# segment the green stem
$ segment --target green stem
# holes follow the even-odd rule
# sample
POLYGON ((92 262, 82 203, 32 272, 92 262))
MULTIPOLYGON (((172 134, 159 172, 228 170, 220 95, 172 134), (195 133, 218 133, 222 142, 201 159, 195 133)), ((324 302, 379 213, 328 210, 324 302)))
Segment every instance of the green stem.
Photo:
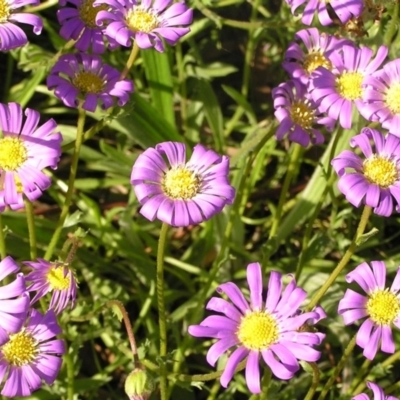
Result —
POLYGON ((125 78, 128 74, 136 58, 139 53, 140 49, 136 41, 134 41, 131 52, 127 61, 122 72, 121 71, 120 80, 125 79, 125 78))
POLYGON ((3 223, 3 219, 1 213, 0 214, 0 254, 2 261, 7 255, 7 253, 5 239, 5 235, 3 223))
POLYGON ((75 367, 71 354, 69 353, 69 349, 67 348, 64 356, 64 360, 66 364, 67 374, 67 400, 74 400, 74 380, 75 376, 74 375, 75 367))
POLYGON ((286 200, 287 194, 289 190, 290 185, 297 170, 300 157, 302 153, 302 147, 296 143, 292 144, 293 149, 291 154, 290 161, 281 192, 280 195, 278 206, 273 216, 273 221, 271 229, 269 236, 269 239, 273 238, 276 234, 278 229, 281 222, 281 217, 284 204, 286 200))
POLYGON ((77 135, 74 146, 74 150, 71 162, 70 173, 68 183, 68 187, 64 202, 58 222, 44 257, 45 260, 49 260, 53 255, 62 231, 66 218, 68 214, 73 195, 76 176, 77 174, 79 157, 82 143, 86 113, 80 106, 78 110, 77 135))
POLYGON ((268 390, 271 383, 271 378, 272 376, 270 368, 265 368, 264 375, 262 380, 261 387, 262 391, 259 397, 259 400, 267 400, 268 398, 268 390))
POLYGON ((308 365, 312 368, 313 372, 312 384, 311 384, 310 388, 305 397, 304 400, 312 400, 313 397, 318 387, 320 379, 320 372, 318 367, 316 363, 308 363, 308 365))
POLYGON ((30 256, 31 260, 35 260, 37 256, 37 248, 36 231, 34 218, 34 214, 33 205, 27 198, 24 199, 25 207, 29 235, 30 251, 30 256))
POLYGON ((372 208, 368 206, 365 206, 362 215, 356 232, 349 247, 343 257, 338 264, 327 280, 314 296, 311 300, 306 309, 308 311, 312 310, 322 298, 329 288, 334 282, 338 276, 348 263, 353 255, 358 246, 358 240, 364 232, 370 216, 372 208))
MULTIPOLYGON (((157 290, 158 308, 159 320, 160 342, 160 358, 165 357, 167 353, 167 343, 166 320, 165 306, 164 289, 164 260, 165 246, 168 229, 168 224, 162 223, 158 245, 157 258, 157 290)), ((167 377, 165 360, 162 360, 160 366, 160 390, 161 400, 167 400, 167 377)))
POLYGON ((357 388, 360 383, 363 379, 363 378, 367 373, 369 369, 370 363, 371 365, 371 360, 367 359, 365 359, 364 362, 361 367, 358 371, 356 376, 352 381, 349 393, 353 393, 355 392, 355 388, 357 388))

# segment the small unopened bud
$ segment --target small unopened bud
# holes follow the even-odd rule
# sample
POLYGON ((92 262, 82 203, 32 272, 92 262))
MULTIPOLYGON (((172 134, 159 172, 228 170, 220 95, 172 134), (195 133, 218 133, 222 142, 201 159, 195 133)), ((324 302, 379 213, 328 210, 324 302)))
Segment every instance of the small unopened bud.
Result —
POLYGON ((153 379, 145 370, 137 367, 134 371, 129 374, 125 382, 125 391, 128 396, 130 400, 148 400, 151 394, 155 388, 155 384, 153 379))

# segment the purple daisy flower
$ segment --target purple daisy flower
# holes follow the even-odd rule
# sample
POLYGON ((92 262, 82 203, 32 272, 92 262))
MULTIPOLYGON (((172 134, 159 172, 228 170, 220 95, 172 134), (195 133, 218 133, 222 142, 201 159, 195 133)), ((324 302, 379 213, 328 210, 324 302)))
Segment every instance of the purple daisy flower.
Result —
POLYGON ((28 24, 33 26, 33 32, 38 35, 42 32, 43 25, 42 19, 36 15, 29 13, 20 13, 15 11, 27 5, 31 5, 35 6, 40 4, 40 0, 3 0, 0 15, 0 51, 6 51, 23 46, 28 42, 25 32, 18 26, 14 23, 21 23, 28 24))
POLYGON ((73 308, 75 304, 77 289, 77 282, 73 270, 65 263, 52 263, 42 259, 38 258, 36 262, 31 261, 23 263, 33 269, 26 277, 27 282, 30 282, 27 288, 28 291, 37 291, 31 302, 31 305, 50 292, 53 292, 51 299, 49 308, 54 310, 57 315, 66 308, 69 302, 71 304, 70 308, 73 308))
POLYGON ((99 100, 102 104, 102 109, 108 109, 114 105, 116 99, 119 106, 125 105, 129 99, 129 93, 133 92, 133 82, 129 80, 120 80, 120 72, 108 65, 103 63, 99 56, 80 53, 76 54, 68 54, 61 56, 50 72, 50 74, 47 79, 47 85, 49 89, 55 89, 55 94, 66 106, 76 108, 82 100, 82 108, 88 111, 94 112, 97 106, 99 100))
POLYGON ((372 360, 375 356, 380 346, 383 352, 390 353, 394 353, 395 349, 395 345, 392 334, 392 326, 400 327, 400 303, 399 299, 400 281, 400 267, 398 270, 394 280, 390 288, 385 287, 386 273, 386 267, 384 262, 380 261, 372 261, 370 266, 365 262, 357 266, 353 271, 346 275, 346 281, 349 283, 356 281, 368 296, 364 296, 348 288, 343 298, 339 303, 338 314, 342 316, 345 324, 349 325, 362 318, 368 317, 362 324, 357 334, 356 339, 357 345, 364 349, 363 353, 365 357, 372 360))
POLYGON ((400 92, 400 58, 383 65, 383 68, 375 72, 371 75, 365 78, 364 83, 365 86, 363 99, 366 104, 360 111, 366 119, 380 122, 383 128, 388 129, 390 133, 400 137, 400 104, 399 100, 400 92))
POLYGON ((32 308, 30 314, 24 327, 17 333, 9 335, 9 341, 0 348, 0 382, 4 383, 1 395, 13 398, 17 396, 28 396, 42 385, 42 380, 50 385, 55 381, 62 364, 62 360, 60 356, 65 353, 65 346, 63 341, 58 339, 53 339, 57 334, 61 333, 61 329, 57 322, 54 312, 51 310, 44 315, 32 308))
MULTIPOLYGON (((59 4, 65 8, 58 9, 57 13, 58 21, 62 26, 60 30, 60 36, 67 40, 71 39, 76 40, 75 47, 82 52, 87 52, 91 47, 94 54, 100 54, 105 52, 105 41, 106 37, 104 33, 104 28, 101 28, 96 25, 96 17, 98 12, 102 10, 107 10, 108 6, 104 4, 97 7, 93 5, 94 0, 59 0, 59 4), (68 3, 69 6, 65 7, 68 3)), ((110 39, 109 47, 113 50, 118 44, 110 39)))
POLYGON ((371 61, 373 54, 373 50, 369 48, 365 47, 358 48, 354 46, 344 45, 341 50, 337 50, 331 53, 329 59, 333 66, 333 70, 330 71, 322 67, 317 68, 312 75, 312 98, 318 103, 319 107, 322 112, 327 112, 330 117, 339 121, 341 126, 346 129, 350 129, 352 122, 352 104, 354 103, 357 108, 360 112, 366 103, 362 100, 363 94, 363 82, 366 76, 371 74, 378 69, 386 57, 388 50, 386 46, 380 46, 377 52, 375 59, 371 61))
POLYGON ((352 151, 345 150, 332 160, 331 163, 339 177, 338 188, 352 205, 358 207, 363 203, 374 208, 374 213, 383 216, 390 216, 393 211, 393 198, 396 203, 396 211, 400 213, 400 138, 388 133, 386 137, 376 129, 364 128, 359 135, 354 136, 350 141, 351 147, 359 147, 365 157, 364 160, 352 151), (349 172, 345 171, 350 168, 349 172))
POLYGON ((317 12, 320 23, 324 26, 330 25, 334 22, 329 15, 328 8, 328 3, 338 17, 342 24, 344 24, 352 18, 360 16, 363 10, 363 0, 330 0, 329 2, 325 0, 286 0, 286 2, 291 8, 292 15, 296 15, 296 9, 305 4, 305 7, 303 12, 301 21, 306 25, 311 25, 315 12, 317 12))
MULTIPOLYGON (((19 331, 23 325, 27 316, 29 307, 29 296, 26 291, 25 283, 25 279, 22 273, 18 273, 14 281, 0 287, 0 345, 2 345, 8 341, 9 337, 9 333, 15 333, 19 331)), ((16 274, 20 268, 11 257, 8 256, 0 262, 0 281, 8 277, 12 274, 16 274)))
POLYGON ((108 23, 105 32, 107 36, 124 46, 131 46, 131 39, 135 40, 139 48, 145 49, 153 47, 160 52, 164 52, 164 46, 162 38, 170 45, 176 44, 179 39, 190 31, 190 29, 182 26, 191 24, 193 16, 193 10, 187 8, 185 2, 180 2, 170 5, 173 0, 96 0, 93 5, 100 5, 104 4, 111 8, 107 11, 101 11, 97 14, 96 21, 98 25, 108 23))
POLYGON ((317 28, 310 28, 299 31, 295 35, 296 42, 291 42, 285 54, 285 60, 282 65, 284 69, 288 72, 291 78, 300 80, 304 84, 308 84, 311 73, 320 66, 330 70, 332 69, 332 65, 328 57, 335 49, 339 49, 345 44, 350 42, 345 39, 340 39, 326 33, 320 34, 317 28), (304 46, 297 42, 302 41, 304 46), (305 46, 305 52, 303 49, 305 46))
MULTIPOLYGON (((372 400, 399 400, 399 399, 393 396, 385 396, 383 389, 375 383, 368 381, 367 384, 368 388, 372 390, 373 394, 374 395, 372 400)), ((370 400, 370 397, 366 394, 364 392, 353 397, 352 400, 370 400)))
POLYGON ((59 132, 55 133, 57 125, 53 119, 38 127, 40 116, 38 112, 28 108, 25 112, 26 118, 24 125, 22 107, 16 103, 0 104, 0 126, 2 134, 0 138, 0 212, 8 206, 15 210, 24 207, 23 194, 31 201, 36 200, 51 183, 51 179, 41 171, 47 167, 56 168, 61 154, 61 147, 62 137, 59 132))
POLYGON ((220 380, 222 386, 226 388, 233 376, 235 369, 242 360, 247 357, 246 370, 246 379, 248 387, 252 393, 260 393, 260 373, 259 362, 261 356, 274 375, 280 379, 291 379, 300 368, 298 360, 317 362, 321 353, 312 347, 319 345, 324 338, 323 334, 309 331, 303 328, 304 324, 309 323, 313 324, 325 316, 321 308, 312 312, 300 313, 298 309, 306 297, 306 292, 297 286, 293 278, 282 292, 282 274, 271 271, 265 304, 262 296, 263 288, 261 267, 259 263, 250 263, 247 268, 247 279, 250 291, 250 306, 236 284, 229 282, 223 284, 218 287, 217 291, 226 295, 233 304, 221 298, 212 297, 205 308, 224 314, 210 316, 203 320, 200 325, 191 325, 188 330, 190 334, 196 337, 207 337, 219 340, 211 346, 207 354, 207 360, 213 367, 220 356, 232 347, 237 347, 230 355, 220 380))
POLYGON ((275 116, 280 123, 275 135, 278 140, 282 140, 287 133, 288 139, 301 145, 306 147, 311 143, 316 144, 320 144, 324 142, 324 137, 319 129, 325 127, 331 132, 336 121, 319 112, 317 105, 309 96, 307 87, 296 80, 291 80, 278 86, 272 90, 272 96, 274 100, 275 116))
POLYGON ((222 210, 226 204, 232 204, 235 196, 235 190, 230 184, 228 179, 229 169, 229 159, 225 156, 221 156, 212 150, 206 148, 199 144, 194 147, 193 154, 186 163, 186 149, 184 143, 174 142, 164 142, 159 144, 154 148, 148 148, 138 157, 133 166, 131 177, 131 183, 134 187, 135 194, 142 205, 140 213, 152 222, 156 218, 168 224, 175 226, 186 226, 199 223, 208 219, 222 210))

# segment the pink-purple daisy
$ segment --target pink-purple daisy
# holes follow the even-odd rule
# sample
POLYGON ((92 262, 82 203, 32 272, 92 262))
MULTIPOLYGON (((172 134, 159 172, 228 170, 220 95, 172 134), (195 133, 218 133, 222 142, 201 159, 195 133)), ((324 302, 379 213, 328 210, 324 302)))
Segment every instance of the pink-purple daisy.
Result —
POLYGON ((24 207, 23 194, 31 201, 36 200, 51 183, 51 179, 41 171, 47 167, 56 168, 61 154, 61 147, 62 137, 60 133, 55 131, 57 125, 53 119, 38 127, 40 116, 38 112, 28 108, 25 112, 26 119, 23 125, 23 112, 21 106, 16 103, 0 104, 0 126, 2 134, 0 138, 0 211, 4 210, 7 205, 12 209, 18 209, 24 207))
POLYGON ((345 196, 348 201, 356 207, 359 207, 362 203, 374 208, 374 213, 383 216, 390 216, 393 211, 395 201, 396 212, 400 212, 400 138, 390 134, 384 135, 380 132, 374 129, 364 128, 359 135, 354 136, 350 141, 351 147, 359 147, 365 158, 362 158, 354 152, 349 150, 345 150, 332 160, 331 163, 339 177, 338 188, 345 196))
POLYGON ((380 46, 373 61, 373 50, 367 47, 363 47, 359 48, 354 46, 345 45, 339 50, 335 50, 329 55, 329 59, 333 67, 332 71, 321 67, 317 68, 312 74, 312 97, 318 104, 321 111, 326 112, 332 118, 339 121, 341 126, 346 129, 350 129, 352 124, 352 105, 354 104, 360 112, 365 105, 363 99, 363 84, 365 77, 375 72, 386 58, 388 50, 386 46, 380 46))
POLYGON ((120 72, 108 65, 103 63, 102 59, 98 56, 80 53, 76 54, 68 54, 61 56, 51 70, 47 80, 47 85, 49 89, 54 89, 55 94, 66 106, 76 108, 82 101, 82 108, 88 111, 94 112, 99 101, 102 105, 102 109, 107 109, 115 105, 116 101, 119 106, 123 106, 128 102, 130 94, 133 90, 133 85, 132 81, 120 78, 120 72))
POLYGON ((144 49, 153 47, 160 52, 164 51, 163 39, 170 45, 176 44, 179 39, 191 30, 183 26, 191 24, 193 16, 193 10, 187 8, 185 2, 179 2, 171 4, 173 0, 96 0, 93 5, 107 5, 110 9, 106 11, 101 11, 97 14, 96 21, 99 26, 104 23, 108 24, 105 29, 105 34, 123 46, 131 46, 132 38, 139 47, 144 49))
POLYGON ((183 143, 175 142, 164 142, 159 144, 154 148, 148 148, 138 157, 133 166, 131 177, 131 182, 134 187, 135 194, 142 205, 140 213, 148 219, 152 221, 156 218, 168 224, 175 226, 187 226, 193 224, 197 224, 210 218, 215 214, 221 212, 225 205, 233 203, 235 191, 228 181, 229 167, 229 159, 225 156, 221 156, 212 150, 199 145, 195 146, 190 159, 186 161, 187 156, 186 147, 183 143))
POLYGON ((236 368, 241 361, 247 357, 246 368, 246 380, 248 387, 252 393, 260 393, 260 370, 259 363, 261 357, 271 370, 272 374, 281 379, 291 379, 300 368, 298 360, 316 362, 320 356, 320 352, 313 347, 320 344, 324 337, 321 333, 314 332, 301 328, 306 324, 313 324, 325 316, 321 308, 311 312, 300 313, 299 307, 306 298, 306 292, 296 285, 294 278, 283 290, 282 276, 279 272, 271 271, 265 303, 263 297, 263 285, 261 267, 259 263, 250 263, 247 268, 247 279, 250 291, 250 305, 236 284, 229 282, 221 284, 216 291, 227 296, 232 303, 224 299, 213 297, 206 306, 207 309, 223 314, 206 317, 199 325, 191 325, 188 330, 190 334, 196 337, 205 337, 217 339, 216 343, 211 346, 207 354, 207 361, 213 366, 220 357, 231 348, 236 347, 230 355, 220 380, 223 387, 227 387, 233 376, 236 368))
POLYGON ((351 399, 354 400, 399 400, 399 399, 393 396, 386 396, 382 388, 378 385, 372 382, 368 381, 367 384, 368 388, 372 390, 373 394, 373 398, 371 399, 370 398, 366 393, 362 393, 355 396, 351 399))
POLYGON ((400 283, 400 270, 399 268, 390 288, 385 287, 386 275, 386 266, 384 262, 380 261, 372 261, 369 265, 365 262, 357 266, 353 271, 346 275, 346 281, 350 283, 355 281, 363 290, 368 295, 365 296, 356 292, 351 289, 347 289, 343 298, 339 303, 338 312, 343 318, 345 324, 349 325, 360 319, 367 317, 358 331, 356 338, 357 345, 364 349, 363 353, 365 357, 371 360, 374 359, 379 347, 383 352, 390 353, 394 353, 395 349, 395 344, 393 340, 392 331, 393 325, 400 329, 400 303, 399 299, 400 283))
POLYGON ((24 46, 28 41, 27 37, 24 31, 17 25, 14 23, 21 23, 33 26, 33 32, 37 35, 41 33, 43 26, 42 19, 37 15, 29 13, 18 12, 19 9, 27 5, 39 5, 40 1, 38 0, 2 0, 0 11, 0 51, 7 51, 19 47, 24 46))

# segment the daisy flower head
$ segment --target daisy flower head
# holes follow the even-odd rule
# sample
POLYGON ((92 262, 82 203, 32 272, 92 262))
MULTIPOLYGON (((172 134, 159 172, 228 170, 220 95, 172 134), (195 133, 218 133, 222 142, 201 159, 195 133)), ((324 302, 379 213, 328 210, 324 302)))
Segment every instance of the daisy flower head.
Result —
POLYGON ((339 50, 335 50, 330 54, 329 59, 333 66, 333 70, 330 71, 322 67, 317 68, 312 75, 312 98, 318 103, 319 107, 322 112, 327 112, 330 117, 339 121, 341 126, 346 129, 350 129, 352 122, 352 105, 354 103, 360 113, 365 105, 363 98, 363 84, 365 77, 375 72, 386 58, 388 50, 386 46, 380 46, 374 59, 372 60, 373 54, 373 50, 367 47, 363 47, 359 48, 352 45, 345 45, 339 50))
POLYGON ((365 87, 363 100, 366 103, 361 112, 366 119, 380 122, 383 128, 388 129, 390 133, 400 137, 400 58, 385 64, 382 69, 375 72, 364 80, 365 87))
POLYGON ((159 144, 154 148, 148 148, 138 157, 133 166, 131 177, 131 182, 138 200, 142 205, 140 213, 152 222, 156 218, 172 226, 186 226, 199 223, 209 219, 214 215, 222 211, 225 205, 234 203, 235 190, 230 184, 228 179, 229 169, 229 159, 199 144, 195 146, 190 159, 186 162, 187 154, 185 144, 177 142, 164 142, 159 144))
POLYGON ((20 8, 28 5, 39 6, 40 0, 0 0, 0 51, 6 51, 26 45, 28 41, 26 34, 16 23, 23 23, 33 26, 33 32, 38 35, 42 32, 43 25, 42 19, 36 15, 29 13, 24 13, 18 12, 20 8))
POLYGON ((313 312, 300 313, 299 308, 306 297, 306 292, 297 286, 294 279, 283 289, 282 274, 271 271, 266 299, 263 298, 263 287, 261 267, 259 263, 250 263, 247 268, 247 279, 250 291, 250 305, 236 284, 229 282, 220 285, 217 291, 221 294, 225 294, 231 302, 221 298, 212 297, 205 308, 221 314, 208 316, 198 325, 189 326, 188 332, 193 336, 218 339, 216 343, 211 346, 207 354, 207 362, 213 366, 220 357, 231 348, 235 348, 229 357, 220 380, 222 386, 226 388, 232 378, 236 368, 241 361, 247 357, 245 376, 248 388, 253 393, 260 393, 260 373, 259 362, 261 357, 277 378, 286 380, 291 379, 300 368, 298 361, 316 362, 320 356, 320 352, 313 348, 320 344, 325 335, 311 332, 303 328, 306 323, 313 324, 325 316, 320 307, 313 312))
POLYGON ((400 138, 390 134, 384 135, 380 132, 374 129, 368 128, 364 128, 359 135, 354 136, 350 141, 351 147, 359 147, 364 157, 361 157, 349 150, 345 150, 332 160, 331 163, 339 177, 338 188, 352 205, 358 207, 363 203, 368 206, 373 207, 375 214, 383 216, 389 216, 393 213, 394 201, 396 204, 396 211, 400 213, 400 138))
POLYGON ((276 139, 281 140, 287 135, 288 139, 301 145, 307 147, 310 143, 315 144, 320 144, 324 142, 324 137, 320 130, 324 127, 331 132, 336 121, 319 112, 317 105, 308 94, 307 86, 302 84, 297 80, 292 80, 281 84, 272 90, 272 96, 274 100, 275 116, 278 120, 280 124, 276 132, 276 139))
POLYGON ((328 57, 333 50, 341 48, 345 44, 350 42, 345 39, 340 39, 324 32, 320 34, 317 28, 309 28, 301 30, 295 34, 295 41, 290 44, 285 54, 285 60, 282 65, 293 80, 298 79, 304 84, 308 84, 311 73, 317 68, 321 66, 328 70, 332 70, 332 65, 328 57))
POLYGON ((399 298, 400 282, 400 268, 398 269, 394 280, 390 288, 385 287, 386 275, 386 266, 384 262, 380 261, 372 261, 369 265, 365 262, 357 266, 353 271, 346 275, 346 280, 348 283, 355 282, 363 289, 367 296, 358 293, 348 288, 343 298, 339 303, 338 314, 342 316, 345 324, 349 325, 360 319, 367 317, 358 331, 356 338, 357 345, 364 349, 363 353, 365 357, 371 360, 374 359, 379 347, 383 352, 390 353, 394 353, 395 349, 395 344, 393 340, 392 331, 393 325, 400 328, 400 302, 399 298))
POLYGON ((335 13, 343 25, 352 18, 360 16, 363 10, 363 0, 328 0, 330 1, 322 0, 286 0, 287 4, 291 7, 291 11, 293 15, 297 15, 296 10, 304 4, 301 21, 306 25, 311 25, 316 11, 321 25, 326 26, 333 23, 328 11, 331 8, 335 13))
MULTIPOLYGON (((60 0, 59 2, 62 7, 57 12, 58 21, 62 25, 60 31, 60 36, 67 40, 76 40, 75 46, 79 51, 86 52, 91 48, 93 53, 98 54, 104 53, 106 48, 105 41, 107 40, 104 32, 104 28, 101 28, 96 25, 96 16, 99 11, 108 9, 107 5, 103 4, 99 6, 93 6, 94 0, 60 0)), ((109 39, 109 48, 114 49, 117 45, 117 43, 109 39)))
MULTIPOLYGON (((376 384, 372 382, 368 381, 367 384, 368 388, 372 390, 373 394, 373 398, 371 400, 399 400, 399 399, 393 396, 386 396, 382 388, 376 384)), ((352 400, 370 400, 370 397, 365 393, 361 393, 353 397, 352 400)))
POLYGON ((1 395, 13 398, 17 396, 28 396, 42 385, 42 380, 50 385, 54 383, 62 364, 61 356, 65 353, 65 346, 63 341, 58 339, 53 339, 57 334, 61 333, 61 329, 57 322, 54 312, 51 310, 44 315, 32 308, 24 326, 16 333, 10 335, 7 343, 0 347, 0 380, 3 384, 1 395))
POLYGON ((16 274, 15 279, 11 282, 0 287, 0 345, 2 345, 8 341, 9 337, 9 333, 15 333, 19 331, 23 325, 26 319, 29 307, 29 296, 26 290, 25 279, 22 273, 18 273, 20 268, 10 256, 6 256, 0 263, 0 281, 8 277, 12 274, 16 274))
POLYGON ((188 8, 184 1, 171 4, 173 0, 96 0, 93 5, 107 5, 110 9, 106 11, 101 11, 97 14, 96 21, 100 26, 104 23, 108 24, 105 29, 105 34, 123 46, 130 47, 133 39, 139 48, 145 49, 153 47, 160 52, 164 51, 163 39, 170 45, 175 45, 179 39, 191 30, 183 26, 191 24, 193 16, 193 10, 188 8))
POLYGON ((77 290, 77 282, 73 271, 68 264, 47 261, 39 258, 37 262, 29 261, 23 263, 33 269, 26 277, 28 284, 27 290, 30 292, 37 291, 31 302, 33 304, 48 293, 52 292, 52 295, 49 308, 54 310, 57 315, 61 312, 71 303, 70 308, 73 308, 75 303, 77 290))
POLYGON ((57 62, 53 67, 47 79, 47 85, 50 90, 53 89, 55 94, 66 106, 74 108, 78 107, 80 100, 82 103, 82 108, 88 111, 94 112, 99 101, 102 105, 102 109, 107 109, 115 105, 116 100, 119 107, 128 103, 130 93, 133 92, 133 82, 125 79, 120 79, 120 72, 108 65, 103 63, 99 56, 79 53, 77 54, 68 54, 61 56, 57 62))
POLYGON ((7 206, 14 210, 24 207, 23 194, 31 201, 36 200, 51 183, 51 179, 41 171, 47 167, 56 168, 61 154, 62 135, 58 132, 54 132, 58 125, 51 119, 42 125, 38 127, 40 116, 38 112, 28 108, 25 112, 26 119, 23 125, 23 112, 21 106, 16 103, 0 104, 0 212, 7 206))

